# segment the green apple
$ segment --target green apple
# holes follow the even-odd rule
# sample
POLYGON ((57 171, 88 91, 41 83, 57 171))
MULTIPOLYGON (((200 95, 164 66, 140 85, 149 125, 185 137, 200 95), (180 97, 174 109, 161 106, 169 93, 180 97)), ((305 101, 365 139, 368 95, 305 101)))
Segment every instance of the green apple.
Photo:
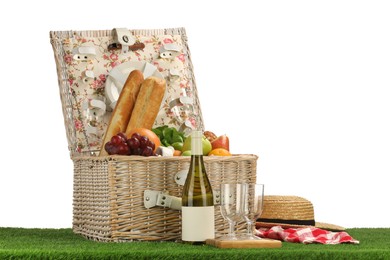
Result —
POLYGON ((191 156, 191 150, 189 150, 182 152, 182 154, 180 155, 185 156, 191 156))
MULTIPOLYGON (((212 146, 209 140, 204 136, 203 135, 202 141, 203 155, 208 155, 208 153, 212 150, 212 146)), ((190 135, 186 138, 181 151, 183 152, 192 150, 191 149, 191 135, 190 135)))
POLYGON ((172 148, 173 146, 175 150, 183 151, 182 150, 183 146, 183 142, 176 142, 172 144, 172 148))
POLYGON ((203 155, 206 156, 209 154, 212 149, 212 146, 209 140, 208 140, 204 135, 202 139, 203 147, 203 155))

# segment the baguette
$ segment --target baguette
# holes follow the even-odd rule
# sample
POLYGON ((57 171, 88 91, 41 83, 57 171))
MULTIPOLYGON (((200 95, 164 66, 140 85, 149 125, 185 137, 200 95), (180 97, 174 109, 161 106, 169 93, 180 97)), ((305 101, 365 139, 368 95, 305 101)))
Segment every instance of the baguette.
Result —
POLYGON ((133 70, 129 75, 118 98, 117 103, 114 109, 106 132, 103 141, 100 151, 100 156, 104 156, 109 155, 104 148, 105 144, 110 141, 113 136, 121 132, 125 132, 131 116, 138 95, 140 90, 141 85, 144 80, 143 73, 138 70, 133 70))
POLYGON ((163 99, 165 94, 166 84, 165 80, 153 76, 149 77, 143 82, 138 96, 126 130, 126 136, 130 133, 132 129, 137 128, 143 128, 152 129, 154 123, 157 116, 163 99))

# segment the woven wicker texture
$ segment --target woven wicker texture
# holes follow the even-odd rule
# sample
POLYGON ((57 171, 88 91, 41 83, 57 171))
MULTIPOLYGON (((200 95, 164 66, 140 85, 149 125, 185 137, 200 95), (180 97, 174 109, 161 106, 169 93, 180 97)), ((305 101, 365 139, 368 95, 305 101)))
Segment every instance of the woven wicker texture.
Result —
MULTIPOLYGON (((144 208, 143 196, 144 190, 154 190, 166 192, 173 196, 181 197, 182 187, 176 184, 173 177, 178 171, 189 168, 189 157, 159 157, 112 156, 114 157, 74 157, 74 210, 73 231, 90 239, 102 241, 120 241, 139 240, 143 241, 164 240, 180 240, 181 232, 180 211, 162 207, 144 208)), ((241 182, 256 183, 256 167, 257 155, 237 155, 229 157, 205 157, 205 165, 213 189, 219 189, 219 185, 224 182, 241 182)), ((216 237, 226 234, 228 230, 227 222, 223 220, 217 205, 215 211, 215 221, 216 237)), ((246 228, 245 224, 241 223, 237 226, 238 232, 242 232, 246 228)))
POLYGON ((270 195, 264 197, 264 208, 262 213, 261 218, 278 219, 303 220, 314 220, 314 212, 313 205, 307 200, 303 198, 295 196, 282 196, 270 195))

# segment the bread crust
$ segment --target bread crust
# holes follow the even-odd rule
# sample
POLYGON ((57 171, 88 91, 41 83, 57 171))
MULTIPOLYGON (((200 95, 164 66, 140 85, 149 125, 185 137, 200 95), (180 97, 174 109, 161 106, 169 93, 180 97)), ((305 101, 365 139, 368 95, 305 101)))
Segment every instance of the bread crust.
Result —
POLYGON ((130 119, 129 123, 126 130, 127 135, 132 129, 137 128, 143 128, 152 129, 154 123, 159 111, 162 102, 165 94, 166 86, 166 80, 152 76, 146 79, 142 84, 132 113, 130 119))
POLYGON ((103 139, 102 146, 99 155, 104 156, 108 155, 104 148, 105 144, 110 141, 113 136, 121 132, 125 132, 127 128, 131 115, 134 109, 135 104, 140 91, 141 86, 144 80, 143 73, 139 70, 133 70, 129 75, 118 98, 117 103, 113 111, 107 130, 103 139))

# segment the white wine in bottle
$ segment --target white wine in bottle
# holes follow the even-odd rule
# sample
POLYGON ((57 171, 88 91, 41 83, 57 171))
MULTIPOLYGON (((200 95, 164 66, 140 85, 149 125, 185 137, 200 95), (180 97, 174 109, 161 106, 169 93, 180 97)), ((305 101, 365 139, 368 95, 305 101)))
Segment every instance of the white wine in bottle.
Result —
POLYGON ((193 131, 191 134, 191 160, 189 172, 183 189, 182 198, 182 241, 186 243, 199 244, 204 243, 206 239, 215 239, 214 214, 214 205, 212 188, 209 180, 207 176, 203 160, 202 138, 204 134, 200 131, 193 131))

